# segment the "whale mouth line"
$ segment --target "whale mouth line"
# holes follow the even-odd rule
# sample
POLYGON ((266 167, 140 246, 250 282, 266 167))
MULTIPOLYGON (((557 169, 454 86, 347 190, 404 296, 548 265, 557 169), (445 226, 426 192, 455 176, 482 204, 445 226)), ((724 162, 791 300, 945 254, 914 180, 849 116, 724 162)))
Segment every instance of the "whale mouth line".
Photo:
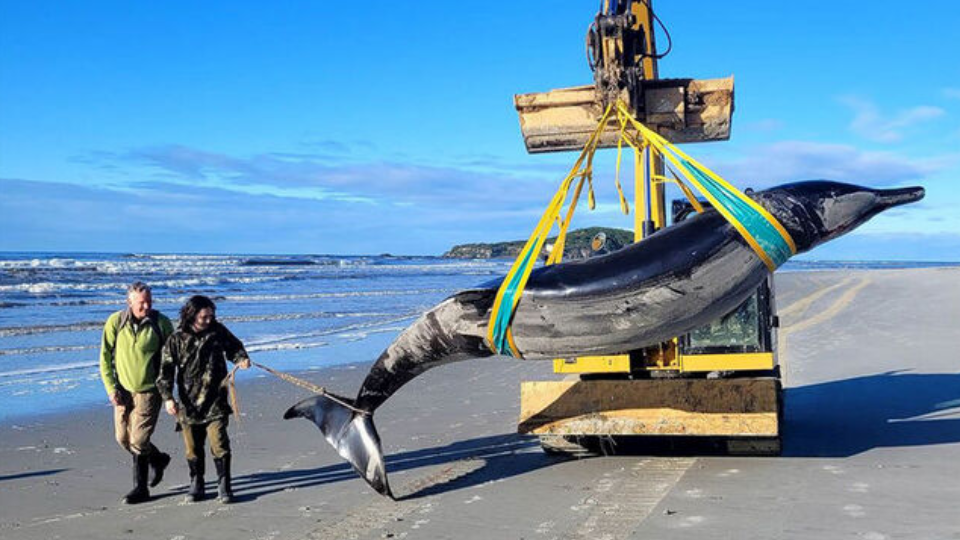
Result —
POLYGON ((883 190, 878 190, 878 195, 879 201, 884 209, 893 207, 918 201, 924 198, 925 194, 925 188, 918 186, 911 187, 883 190))

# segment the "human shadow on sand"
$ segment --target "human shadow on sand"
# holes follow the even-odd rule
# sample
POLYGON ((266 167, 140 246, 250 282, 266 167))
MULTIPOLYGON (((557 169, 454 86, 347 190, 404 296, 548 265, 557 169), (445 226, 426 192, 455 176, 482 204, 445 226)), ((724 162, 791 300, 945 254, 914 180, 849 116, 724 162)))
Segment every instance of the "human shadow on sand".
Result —
POLYGON ((960 443, 960 374, 937 374, 892 371, 883 373, 790 388, 785 390, 784 457, 847 457, 880 447, 897 447, 960 443))
POLYGON ((0 482, 11 480, 27 478, 33 477, 54 475, 70 470, 66 468, 60 468, 56 469, 52 469, 40 471, 32 471, 21 473, 6 475, 0 475, 0 482))
MULTIPOLYGON (((409 488, 402 483, 393 486, 397 496, 402 499, 425 496, 449 490, 460 489, 490 481, 526 473, 558 462, 558 458, 539 452, 538 438, 511 434, 503 434, 460 441, 444 446, 392 454, 386 457, 387 471, 391 474, 424 467, 474 460, 479 462, 478 466, 466 468, 462 473, 439 479, 437 483, 409 488)), ((239 502, 254 500, 262 496, 287 490, 314 487, 346 480, 360 480, 356 472, 345 462, 334 465, 311 469, 302 469, 248 474, 236 476, 233 481, 235 500, 239 502)), ((318 438, 318 444, 327 444, 318 438)))

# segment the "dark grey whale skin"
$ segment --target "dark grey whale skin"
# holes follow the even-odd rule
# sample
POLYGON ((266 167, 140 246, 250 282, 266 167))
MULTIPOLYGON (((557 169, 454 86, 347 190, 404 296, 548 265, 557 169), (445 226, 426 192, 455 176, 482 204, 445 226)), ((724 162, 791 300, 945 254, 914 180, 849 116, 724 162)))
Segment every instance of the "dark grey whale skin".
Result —
MULTIPOLYGON (((718 212, 711 210, 661 230, 641 242, 603 256, 533 270, 511 324, 514 340, 525 359, 546 359, 565 356, 619 353, 656 344, 687 332, 731 311, 746 299, 768 275, 768 269, 738 233, 718 212)), ((375 429, 371 417, 372 412, 410 380, 432 367, 495 354, 485 342, 490 311, 500 283, 500 279, 476 289, 459 292, 432 308, 399 335, 375 362, 352 403, 367 414, 336 415, 344 420, 330 423, 331 411, 344 407, 322 396, 308 398, 287 411, 285 418, 303 416, 314 421, 331 443, 380 494, 391 495, 375 429)), ((823 180, 786 184, 750 196, 776 218, 791 235, 799 254, 852 230, 885 209, 921 199, 925 191, 919 187, 879 190, 823 180)))

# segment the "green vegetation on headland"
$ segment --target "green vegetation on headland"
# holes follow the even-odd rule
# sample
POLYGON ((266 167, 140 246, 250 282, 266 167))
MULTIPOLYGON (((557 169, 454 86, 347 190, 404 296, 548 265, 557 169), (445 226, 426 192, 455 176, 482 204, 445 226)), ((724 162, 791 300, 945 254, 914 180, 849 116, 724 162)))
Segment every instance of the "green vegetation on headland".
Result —
MULTIPOLYGON (((564 253, 564 260, 572 260, 586 258, 596 253, 606 253, 617 250, 626 245, 633 243, 633 232, 627 230, 602 227, 591 227, 568 232, 564 253), (606 241, 599 251, 595 252, 591 245, 594 238, 601 232, 605 234, 606 241)), ((499 258, 515 258, 526 243, 525 239, 507 242, 489 243, 477 243, 456 245, 442 256, 448 258, 471 258, 476 259, 499 258)), ((556 241, 556 237, 550 237, 545 244, 541 255, 545 256, 556 241)))

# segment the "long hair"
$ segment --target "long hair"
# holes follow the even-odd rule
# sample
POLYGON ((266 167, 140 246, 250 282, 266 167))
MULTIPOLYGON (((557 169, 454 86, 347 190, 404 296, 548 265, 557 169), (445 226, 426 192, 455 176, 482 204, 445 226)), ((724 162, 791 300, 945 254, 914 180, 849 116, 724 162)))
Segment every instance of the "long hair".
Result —
POLYGON ((180 311, 179 329, 183 331, 190 330, 199 312, 205 309, 211 309, 215 314, 216 308, 215 303, 208 297, 201 295, 194 295, 185 302, 180 311))

